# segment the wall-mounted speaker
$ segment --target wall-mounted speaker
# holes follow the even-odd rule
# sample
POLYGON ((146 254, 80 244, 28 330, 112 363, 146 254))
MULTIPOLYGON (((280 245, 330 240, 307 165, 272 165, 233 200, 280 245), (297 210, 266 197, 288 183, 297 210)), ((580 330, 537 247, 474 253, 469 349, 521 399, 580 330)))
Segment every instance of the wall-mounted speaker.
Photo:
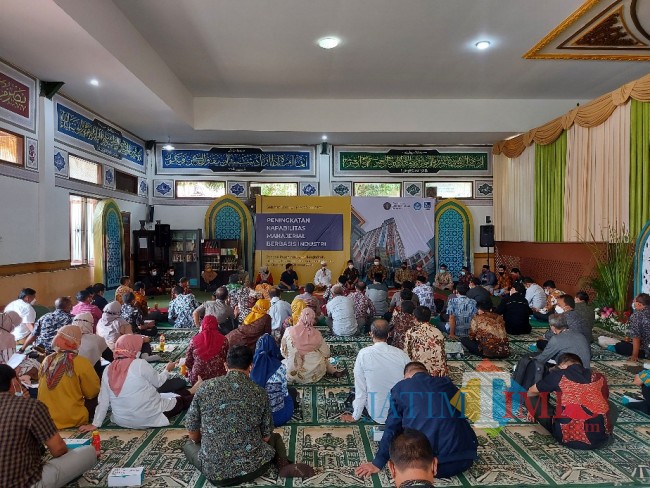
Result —
POLYGON ((169 247, 171 244, 171 232, 170 225, 166 224, 157 224, 155 227, 155 245, 159 247, 169 247))
POLYGON ((150 151, 150 150, 154 149, 156 142, 155 140, 150 140, 145 142, 145 149, 150 151))
POLYGON ((480 225, 480 247, 494 247, 495 243, 494 238, 494 225, 480 225))
POLYGON ((152 223, 154 220, 154 206, 150 205, 147 206, 146 216, 146 220, 148 223, 152 223))
POLYGON ((40 81, 40 96, 44 96, 51 100, 55 94, 59 91, 64 84, 64 82, 56 82, 40 81))

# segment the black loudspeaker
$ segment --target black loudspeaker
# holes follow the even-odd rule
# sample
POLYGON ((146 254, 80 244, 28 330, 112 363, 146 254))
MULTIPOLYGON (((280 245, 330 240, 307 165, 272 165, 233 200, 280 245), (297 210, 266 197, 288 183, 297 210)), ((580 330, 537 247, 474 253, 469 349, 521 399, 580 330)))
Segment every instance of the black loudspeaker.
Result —
POLYGON ((150 205, 147 206, 146 216, 146 220, 148 223, 152 223, 154 220, 154 206, 150 205))
POLYGON ((480 225, 480 247, 494 247, 495 243, 494 238, 494 225, 480 225))
POLYGON ((150 151, 150 150, 154 149, 156 142, 155 140, 149 140, 145 142, 145 149, 150 151))
POLYGON ((171 232, 170 225, 166 224, 159 224, 155 226, 155 245, 159 247, 169 247, 171 244, 171 232))
POLYGON ((40 95, 45 97, 51 100, 55 94, 59 91, 64 84, 64 82, 54 82, 40 81, 40 95))

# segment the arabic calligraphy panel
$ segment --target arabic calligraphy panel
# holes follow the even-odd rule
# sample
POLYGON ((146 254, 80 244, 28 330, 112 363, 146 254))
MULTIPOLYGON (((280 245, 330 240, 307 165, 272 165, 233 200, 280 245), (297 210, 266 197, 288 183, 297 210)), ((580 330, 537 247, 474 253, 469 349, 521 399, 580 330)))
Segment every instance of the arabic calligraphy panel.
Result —
POLYGON ((36 84, 36 80, 25 75, 7 65, 0 63, 0 120, 4 120, 35 133, 36 109, 35 98, 36 84))

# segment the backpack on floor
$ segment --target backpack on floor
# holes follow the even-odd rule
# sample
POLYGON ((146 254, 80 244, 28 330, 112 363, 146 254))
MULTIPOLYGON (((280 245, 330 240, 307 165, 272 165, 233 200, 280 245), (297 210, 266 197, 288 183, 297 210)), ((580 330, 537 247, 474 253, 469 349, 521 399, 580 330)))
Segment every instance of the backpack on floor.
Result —
POLYGON ((517 364, 513 375, 513 379, 517 384, 526 389, 530 388, 531 386, 535 384, 543 378, 545 369, 544 366, 539 366, 534 357, 528 356, 523 356, 517 364))

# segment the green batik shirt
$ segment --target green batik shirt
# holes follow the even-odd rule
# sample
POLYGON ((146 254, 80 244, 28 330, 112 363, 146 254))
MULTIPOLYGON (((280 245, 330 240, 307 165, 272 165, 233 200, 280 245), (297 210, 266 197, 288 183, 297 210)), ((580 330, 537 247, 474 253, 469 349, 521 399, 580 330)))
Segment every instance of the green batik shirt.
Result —
POLYGON ((275 457, 275 450, 263 440, 273 432, 272 413, 267 392, 256 384, 246 375, 237 371, 230 371, 224 376, 205 381, 198 390, 186 415, 185 424, 189 431, 201 431, 201 440, 199 458, 202 464, 202 472, 210 481, 218 481, 242 476, 253 472, 275 457))

